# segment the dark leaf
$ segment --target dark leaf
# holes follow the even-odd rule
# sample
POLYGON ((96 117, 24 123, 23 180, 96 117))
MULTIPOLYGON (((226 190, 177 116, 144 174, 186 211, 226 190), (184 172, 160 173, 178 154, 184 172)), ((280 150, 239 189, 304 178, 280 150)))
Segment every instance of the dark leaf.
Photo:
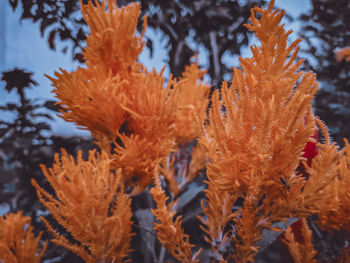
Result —
POLYGON ((34 118, 39 117, 43 117, 49 119, 51 119, 52 121, 53 117, 51 115, 43 113, 35 113, 37 114, 32 114, 30 115, 34 118))
POLYGON ((61 40, 65 40, 70 38, 69 37, 71 36, 71 31, 68 29, 63 29, 65 30, 59 29, 59 33, 61 40))
POLYGON ((77 39, 80 41, 85 41, 86 40, 86 36, 82 28, 80 28, 77 35, 77 39))
POLYGON ((10 92, 14 89, 18 89, 18 92, 22 92, 23 89, 30 86, 31 84, 36 85, 37 85, 37 81, 36 83, 32 78, 33 73, 27 72, 21 69, 19 69, 15 68, 14 70, 10 71, 2 72, 2 76, 1 80, 5 81, 6 83, 5 89, 9 92, 10 92))
POLYGON ((77 53, 74 58, 74 59, 79 61, 81 63, 85 63, 86 61, 84 58, 83 54, 79 53, 77 53))
POLYGON ((35 125, 38 129, 45 130, 50 130, 50 126, 46 123, 42 122, 40 122, 35 125))
POLYGON ((60 108, 60 107, 57 103, 56 101, 49 100, 47 101, 42 105, 48 109, 52 110, 53 111, 59 112, 60 108))
POLYGON ((32 12, 34 4, 34 2, 33 1, 23 0, 22 1, 23 11, 21 16, 21 20, 24 19, 30 18, 34 19, 35 17, 32 12))
POLYGON ((40 25, 40 31, 42 36, 44 36, 45 29, 54 23, 58 22, 57 21, 57 19, 55 18, 51 18, 47 19, 48 18, 44 19, 43 19, 40 25))
POLYGON ((9 0, 9 2, 11 6, 13 11, 15 11, 16 8, 18 4, 18 0, 9 0))
POLYGON ((148 48, 150 52, 150 57, 153 57, 153 41, 151 39, 147 38, 146 45, 148 48))
POLYGON ((17 111, 19 109, 18 105, 17 105, 13 103, 8 103, 7 106, 7 110, 10 111, 17 111))
POLYGON ((48 40, 49 46, 51 50, 55 50, 55 45, 54 40, 55 42, 55 36, 57 32, 58 31, 54 30, 50 32, 48 40))

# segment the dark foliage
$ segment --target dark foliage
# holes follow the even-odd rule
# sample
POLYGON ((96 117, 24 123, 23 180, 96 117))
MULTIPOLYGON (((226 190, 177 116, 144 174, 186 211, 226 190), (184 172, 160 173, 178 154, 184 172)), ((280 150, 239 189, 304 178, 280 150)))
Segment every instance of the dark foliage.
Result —
POLYGON ((50 115, 38 110, 43 106, 30 101, 25 94, 25 89, 30 87, 31 84, 36 86, 36 82, 31 79, 32 74, 20 69, 14 69, 14 70, 2 73, 2 80, 6 82, 5 88, 9 93, 13 90, 19 95, 19 104, 9 103, 0 106, 0 110, 16 116, 11 121, 1 120, 0 125, 1 167, 1 199, 11 205, 11 210, 18 210, 31 211, 31 216, 35 215, 38 208, 38 204, 36 196, 33 189, 30 184, 30 178, 39 178, 38 167, 38 163, 51 163, 47 156, 48 146, 51 143, 48 137, 44 135, 44 131, 49 130, 48 120, 53 119, 50 115))
MULTIPOLYGON (((50 49, 55 50, 57 42, 61 42, 67 40, 73 44, 72 53, 74 58, 82 62, 83 61, 81 53, 82 45, 85 39, 86 31, 85 22, 82 17, 80 10, 79 0, 8 0, 13 10, 15 10, 19 5, 20 1, 22 9, 21 19, 29 19, 40 24, 40 31, 43 37, 47 33, 49 38, 47 39, 50 49)), ((65 53, 69 48, 70 44, 66 44, 61 51, 65 53)))
POLYGON ((315 62, 308 66, 317 74, 317 77, 320 82, 320 89, 317 97, 315 101, 316 113, 329 127, 334 139, 338 144, 343 145, 343 137, 350 139, 350 125, 348 125, 350 118, 350 63, 344 61, 336 62, 335 49, 350 46, 350 18, 349 14, 350 4, 348 0, 327 1, 321 0, 312 0, 312 10, 307 14, 302 15, 300 18, 303 22, 302 37, 304 42, 308 44, 306 49, 304 50, 307 54, 312 56, 315 62))
MULTIPOLYGON (((240 48, 248 44, 248 39, 247 30, 242 24, 248 20, 250 14, 248 10, 259 2, 260 6, 265 1, 247 1, 246 5, 241 5, 236 1, 232 1, 228 0, 224 1, 206 0, 196 1, 159 1, 151 0, 149 1, 141 1, 143 10, 149 17, 150 26, 160 29, 168 37, 169 65, 172 73, 177 76, 183 71, 184 65, 189 64, 190 57, 195 54, 196 50, 190 47, 188 39, 192 38, 198 49, 200 45, 205 47, 209 53, 209 64, 207 68, 209 74, 213 80, 214 85, 219 84, 225 74, 231 74, 232 70, 222 63, 223 54, 229 55, 240 54, 240 48)), ((148 41, 148 47, 152 46, 148 41)))
MULTIPOLYGON (((53 154, 59 151, 62 147, 71 153, 75 152, 79 149, 86 151, 93 146, 91 140, 75 137, 70 137, 66 138, 59 136, 52 135, 51 129, 49 124, 52 119, 52 115, 49 110, 53 108, 54 101, 47 101, 41 104, 35 102, 27 98, 25 90, 38 84, 32 78, 32 74, 24 70, 16 68, 10 71, 3 72, 1 80, 5 83, 4 88, 9 92, 16 92, 19 98, 19 103, 8 103, 0 106, 0 196, 1 204, 8 204, 11 212, 15 212, 21 210, 28 216, 33 218, 33 224, 37 232, 45 229, 38 216, 45 214, 46 210, 42 207, 38 199, 35 191, 30 182, 32 178, 47 187, 44 177, 38 164, 46 164, 49 168, 52 164, 53 154), (3 119, 7 116, 14 116, 9 120, 3 119)), ((68 256, 67 251, 50 245, 44 258, 50 258, 61 256, 64 258, 68 256)), ((48 238, 46 233, 43 238, 48 238)))
MULTIPOLYGON (((225 75, 230 77, 232 69, 222 63, 223 55, 234 55, 240 54, 240 49, 248 44, 248 37, 247 30, 242 24, 248 20, 250 14, 249 9, 258 3, 262 5, 266 2, 254 0, 241 4, 236 0, 205 0, 187 1, 183 0, 175 1, 167 1, 147 0, 141 1, 142 12, 149 17, 148 21, 150 27, 161 30, 168 41, 166 46, 169 56, 168 60, 170 71, 177 77, 184 70, 184 66, 190 63, 191 56, 195 55, 199 46, 203 47, 208 51, 209 57, 208 73, 212 79, 214 86, 220 83, 225 75), (189 45, 189 38, 195 46, 189 45)), ((81 54, 82 47, 87 31, 84 20, 78 11, 80 7, 79 0, 9 0, 13 9, 18 8, 18 1, 22 2, 22 12, 21 19, 30 19, 34 22, 39 22, 42 35, 47 31, 48 37, 48 43, 51 49, 55 49, 57 42, 68 40, 73 44, 73 57, 82 62, 83 58, 81 54)), ((153 48, 154 44, 152 39, 146 39, 150 54, 154 52, 153 48)), ((118 5, 124 5, 135 1, 125 0, 119 0, 118 5)), ((63 48, 64 53, 68 50, 68 45, 63 48)))

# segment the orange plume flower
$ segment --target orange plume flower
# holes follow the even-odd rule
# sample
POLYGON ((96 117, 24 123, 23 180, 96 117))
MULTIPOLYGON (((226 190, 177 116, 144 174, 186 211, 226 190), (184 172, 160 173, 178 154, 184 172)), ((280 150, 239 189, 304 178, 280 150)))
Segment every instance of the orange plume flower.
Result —
POLYGON ((47 169, 44 165, 42 168, 44 174, 54 190, 56 195, 51 195, 38 185, 36 181, 32 180, 32 184, 36 189, 40 201, 50 212, 55 217, 56 221, 66 229, 76 241, 74 244, 55 231, 48 221, 41 217, 48 229, 54 236, 53 242, 74 252, 87 262, 106 262, 106 260, 116 262, 122 262, 128 255, 129 251, 129 244, 131 240, 132 213, 131 208, 131 200, 123 191, 120 172, 115 173, 111 171, 111 161, 106 153, 96 154, 96 151, 90 151, 88 161, 83 161, 81 150, 78 154, 76 162, 73 157, 62 151, 61 159, 56 153, 53 168, 47 169))
POLYGON ((293 62, 298 54, 300 38, 287 47, 287 39, 292 31, 286 32, 283 25, 279 25, 285 11, 273 10, 273 0, 267 10, 256 7, 251 10, 251 24, 246 26, 255 33, 261 43, 260 47, 255 46, 251 48, 253 54, 252 58, 240 59, 243 71, 235 68, 231 87, 224 82, 222 88, 222 99, 219 99, 219 92, 215 91, 213 95, 213 106, 210 112, 209 123, 206 127, 206 137, 202 140, 207 147, 210 161, 208 165, 208 174, 221 188, 237 193, 246 192, 251 185, 256 185, 258 177, 262 188, 268 188, 279 183, 282 173, 288 181, 298 165, 303 154, 303 150, 308 140, 315 132, 316 128, 313 116, 311 112, 311 101, 317 89, 315 77, 311 72, 307 73, 297 72, 302 61, 293 62), (255 12, 262 14, 259 21, 255 16, 255 12), (224 105, 225 113, 221 110, 224 105))
POLYGON ((47 247, 48 243, 47 240, 43 245, 41 251, 38 250, 40 239, 43 233, 41 231, 37 237, 35 237, 33 231, 33 226, 30 224, 31 218, 22 215, 22 212, 19 212, 15 214, 9 214, 0 217, 0 262, 13 263, 40 263, 47 247))
MULTIPOLYGON (((121 106, 130 103, 130 94, 134 93, 137 86, 142 85, 144 77, 141 65, 136 61, 144 45, 142 40, 143 34, 139 37, 136 36, 136 27, 140 12, 140 4, 129 5, 121 9, 117 8, 115 1, 102 1, 94 6, 91 1, 85 6, 81 1, 81 10, 90 29, 90 34, 87 38, 87 47, 84 48, 83 53, 86 60, 86 69, 79 67, 77 71, 70 73, 63 70, 55 73, 55 78, 49 77, 55 89, 56 97, 61 101, 57 102, 62 106, 61 116, 67 121, 74 122, 84 129, 88 129, 96 137, 104 136, 111 141, 115 140, 116 135, 127 115, 121 106), (106 12, 106 2, 108 11, 106 12)), ((146 28, 146 19, 143 27, 146 28)))
POLYGON ((305 217, 301 219, 301 229, 300 229, 303 241, 304 242, 297 242, 292 232, 292 227, 290 226, 286 229, 285 236, 283 241, 288 247, 289 251, 292 256, 295 263, 316 263, 319 261, 315 259, 317 253, 314 248, 312 241, 312 231, 309 229, 305 217))
POLYGON ((208 178, 207 203, 203 208, 208 220, 204 221, 209 243, 216 242, 218 236, 222 244, 229 232, 223 232, 224 225, 230 217, 234 217, 234 239, 236 248, 233 258, 238 262, 253 262, 258 251, 257 243, 261 238, 263 228, 278 231, 272 224, 290 217, 311 214, 312 202, 305 207, 306 201, 300 196, 306 181, 302 176, 296 175, 296 170, 303 157, 303 149, 316 130, 315 118, 311 110, 311 102, 317 89, 317 85, 314 74, 298 72, 302 61, 296 61, 299 39, 288 45, 287 40, 292 31, 286 32, 280 22, 284 14, 283 10, 273 10, 274 1, 271 1, 267 9, 255 7, 251 10, 250 24, 245 26, 255 33, 261 45, 251 47, 252 58, 240 59, 242 70, 235 68, 231 86, 224 82, 220 93, 215 91, 212 98, 212 107, 209 112, 209 122, 204 128, 204 136, 200 140, 206 147, 208 153, 207 174, 208 178), (243 206, 233 213, 226 210, 226 202, 243 198, 243 206), (213 216, 215 203, 219 201, 218 196, 225 202, 225 206, 213 216), (231 194, 231 199, 223 199, 225 191, 231 194))
MULTIPOLYGON (((322 230, 342 230, 350 231, 350 197, 348 189, 350 182, 350 143, 345 138, 345 146, 335 158, 333 164, 331 164, 325 160, 325 164, 329 163, 331 173, 333 180, 329 182, 323 191, 324 191, 324 195, 318 204, 319 204, 319 212, 317 213, 319 220, 318 224, 322 230)), ((311 168, 307 170, 311 172, 315 178, 319 177, 318 171, 311 168)))
POLYGON ((181 225, 181 216, 177 216, 174 221, 175 213, 175 206, 174 201, 167 205, 166 203, 168 198, 166 196, 160 184, 160 181, 156 174, 155 185, 150 191, 157 206, 154 210, 153 208, 152 211, 159 223, 155 223, 154 230, 157 231, 157 236, 162 245, 166 247, 171 255, 175 258, 181 262, 191 263, 194 262, 198 262, 198 260, 195 260, 196 256, 201 252, 199 251, 194 255, 192 257, 192 253, 191 248, 195 246, 189 243, 189 236, 183 232, 181 225))
POLYGON ((85 6, 81 0, 81 8, 84 18, 90 29, 90 34, 86 40, 87 46, 83 52, 84 57, 87 61, 87 67, 90 69, 101 67, 107 76, 110 71, 114 74, 122 72, 125 74, 129 72, 129 67, 135 63, 145 44, 142 40, 146 27, 146 18, 144 21, 144 27, 141 36, 136 36, 137 25, 140 14, 140 4, 132 3, 118 10, 116 1, 109 1, 104 0, 100 3, 96 1, 96 7, 90 0, 85 6))
POLYGON ((198 64, 192 64, 185 67, 185 70, 176 85, 179 91, 178 104, 176 116, 176 123, 175 134, 177 142, 183 145, 192 141, 200 136, 200 127, 198 127, 198 123, 195 119, 195 117, 205 114, 208 103, 208 97, 210 89, 209 85, 200 81, 207 71, 199 69, 198 64))
POLYGON ((175 89, 171 89, 172 81, 170 80, 164 90, 164 78, 159 74, 155 72, 151 73, 146 73, 144 82, 140 82, 136 92, 133 96, 133 103, 122 107, 129 114, 128 127, 131 133, 130 137, 120 133, 119 138, 122 145, 116 145, 113 156, 115 161, 114 165, 119 168, 122 168, 127 183, 134 186, 133 195, 142 191, 153 181, 153 175, 155 167, 166 158, 175 147, 174 126, 176 114, 177 99, 178 95, 175 89))
MULTIPOLYGON (((119 9, 115 2, 104 0, 94 6, 90 1, 86 6, 81 1, 81 8, 85 19, 90 29, 90 34, 87 38, 87 45, 84 49, 83 53, 86 60, 86 68, 79 68, 75 71, 70 73, 63 70, 55 73, 55 78, 49 77, 55 89, 56 96, 62 108, 61 115, 66 121, 74 122, 81 128, 90 130, 101 149, 111 152, 111 156, 114 160, 114 168, 122 168, 127 186, 133 186, 133 195, 142 191, 152 182, 154 167, 173 150, 174 142, 174 126, 176 118, 177 100, 177 88, 173 86, 173 81, 170 79, 165 89, 164 79, 161 73, 148 71, 136 60, 144 45, 142 40, 144 32, 140 36, 136 36, 136 28, 140 12, 140 4, 132 4, 119 9), (127 135, 119 133, 123 124, 127 129, 127 135), (116 147, 111 151, 110 145, 114 143, 116 147), (138 154, 144 150, 144 154, 138 154)), ((144 31, 146 27, 146 19, 144 19, 144 31)))

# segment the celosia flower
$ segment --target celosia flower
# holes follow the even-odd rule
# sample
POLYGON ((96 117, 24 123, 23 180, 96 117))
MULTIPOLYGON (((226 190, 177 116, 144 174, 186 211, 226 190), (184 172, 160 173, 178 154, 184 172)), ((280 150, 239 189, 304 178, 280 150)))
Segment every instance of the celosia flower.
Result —
POLYGON ((90 70, 96 67, 102 67, 101 71, 108 75, 111 70, 113 74, 120 74, 122 71, 124 74, 131 73, 131 68, 135 63, 145 44, 142 40, 146 27, 146 18, 144 21, 144 27, 141 36, 136 36, 137 26, 140 13, 140 4, 132 3, 118 10, 116 1, 102 0, 101 3, 97 2, 95 7, 90 0, 85 6, 81 0, 81 8, 84 18, 90 29, 90 35, 86 38, 87 47, 84 48, 83 53, 84 57, 87 61, 87 66, 90 70))
POLYGON ((230 217, 232 213, 217 213, 214 218, 211 209, 215 194, 213 183, 221 192, 229 192, 234 199, 240 198, 244 200, 234 219, 235 225, 234 232, 235 249, 234 259, 238 262, 254 262, 254 258, 258 251, 258 243, 263 228, 278 231, 272 224, 290 217, 308 215, 317 209, 312 204, 299 197, 306 182, 305 178, 295 173, 302 158, 303 151, 309 139, 316 131, 315 118, 312 113, 311 102, 317 89, 316 77, 311 73, 298 72, 302 61, 295 61, 299 49, 297 45, 301 40, 297 40, 288 46, 287 40, 292 31, 285 32, 284 25, 279 24, 285 11, 273 10, 273 0, 267 10, 256 7, 251 10, 250 25, 245 25, 254 32, 262 45, 250 48, 254 56, 244 59, 240 58, 242 71, 235 68, 231 86, 224 82, 221 90, 213 93, 212 107, 209 112, 209 121, 205 128, 205 137, 200 140, 207 148, 209 161, 207 165, 207 174, 209 178, 208 203, 203 209, 207 216, 207 232, 213 243, 217 237, 217 229, 223 228, 218 222, 225 222, 225 218, 230 217), (255 16, 259 13, 259 19, 255 16))
POLYGON ((176 113, 176 122, 175 133, 176 139, 179 144, 185 144, 190 142, 194 139, 200 137, 200 128, 198 123, 195 119, 196 115, 199 116, 205 114, 208 102, 208 97, 210 89, 210 86, 200 81, 202 79, 206 72, 205 70, 200 70, 197 64, 191 64, 190 66, 186 66, 185 70, 180 79, 176 84, 179 91, 177 112, 176 113))
POLYGON ((81 127, 89 130, 96 138, 105 137, 110 141, 115 140, 117 132, 126 118, 126 112, 120 106, 129 103, 131 94, 135 93, 138 85, 143 82, 144 76, 142 66, 136 61, 144 45, 142 40, 143 34, 139 37, 136 36, 136 27, 140 12, 140 4, 134 4, 118 9, 115 1, 103 1, 95 6, 90 2, 85 6, 81 1, 81 8, 85 19, 90 29, 90 35, 86 38, 87 45, 83 51, 87 69, 80 68, 76 71, 71 73, 62 70, 61 73, 55 72, 55 78, 49 77, 55 89, 56 97, 61 101, 57 102, 63 107, 62 116, 65 120, 75 122, 81 127))
POLYGON ((48 243, 47 240, 44 244, 39 254, 39 248, 40 239, 43 233, 41 231, 36 238, 33 232, 33 227, 30 223, 31 219, 30 217, 23 216, 21 211, 15 214, 9 214, 0 217, 0 262, 9 263, 40 263, 47 247, 48 243))
POLYGON ((131 237, 132 216, 131 205, 131 200, 124 192, 121 171, 115 173, 111 168, 111 161, 106 153, 96 154, 96 151, 90 151, 88 160, 84 161, 82 157, 82 151, 78 152, 77 161, 63 150, 61 158, 56 153, 53 168, 42 167, 43 172, 54 191, 56 195, 51 195, 38 185, 36 181, 32 180, 32 183, 36 189, 40 201, 50 212, 54 216, 56 221, 69 232, 72 237, 77 241, 73 243, 58 233, 53 228, 51 224, 41 217, 48 229, 54 236, 53 242, 70 250, 78 255, 84 260, 89 263, 98 262, 121 262, 128 256, 131 237))
MULTIPOLYGON (((136 177, 138 181, 133 192, 139 192, 152 182, 152 169, 171 152, 174 144, 174 127, 177 102, 177 93, 170 80, 166 89, 164 89, 164 79, 160 73, 148 71, 136 60, 144 45, 142 39, 144 31, 140 36, 136 36, 136 27, 140 12, 140 4, 134 4, 118 9, 115 1, 102 1, 95 6, 90 1, 86 6, 81 2, 83 15, 90 29, 90 34, 87 38, 87 44, 83 52, 87 68, 79 68, 71 73, 61 70, 61 73, 55 73, 56 78, 50 78, 55 88, 56 97, 61 101, 57 102, 62 106, 61 116, 68 121, 74 122, 84 129, 90 130, 101 149, 110 150, 109 145, 122 140, 123 144, 114 149, 115 167, 122 168, 128 186, 136 177), (128 135, 133 134, 129 138, 119 134, 121 127, 127 122, 128 135), (146 150, 147 155, 134 153, 146 150), (133 165, 129 165, 132 159, 133 165)), ((147 26, 145 21, 144 30, 147 26)))
POLYGON ((168 249, 169 253, 180 262, 193 263, 200 261, 195 259, 201 250, 192 256, 191 248, 195 245, 190 244, 188 235, 184 233, 183 229, 181 226, 181 216, 175 217, 175 212, 173 208, 175 202, 171 202, 169 205, 166 204, 168 197, 166 197, 165 193, 161 187, 159 178, 156 176, 155 182, 155 186, 150 191, 156 203, 156 208, 151 210, 158 222, 155 223, 154 230, 157 231, 157 237, 162 244, 164 246, 168 249))
POLYGON ((312 241, 312 231, 309 229, 305 218, 303 218, 298 221, 300 226, 300 235, 297 239, 292 232, 292 227, 287 227, 283 241, 288 247, 291 254, 295 263, 301 263, 305 262, 312 263, 316 263, 319 261, 314 258, 317 254, 314 248, 312 241))
POLYGON ((121 104, 126 104, 128 99, 124 91, 128 83, 118 75, 114 76, 106 76, 96 73, 95 76, 91 76, 91 72, 87 69, 79 68, 76 72, 69 73, 65 71, 55 73, 56 79, 49 77, 52 83, 55 88, 56 96, 60 99, 59 103, 63 109, 61 117, 67 121, 75 122, 79 126, 90 131, 95 137, 104 136, 111 140, 113 140, 126 118, 126 112, 121 108, 121 104))
MULTIPOLYGON (((319 225, 321 229, 326 230, 342 230, 350 231, 350 197, 348 188, 350 184, 350 143, 345 139, 345 146, 340 153, 335 156, 333 164, 329 164, 329 169, 332 174, 334 179, 327 184, 326 188, 322 189, 324 194, 318 205, 319 210, 317 214, 319 219, 319 225)), ((319 171, 315 169, 316 163, 322 160, 317 160, 318 156, 315 157, 315 164, 306 171, 310 174, 310 180, 318 178, 319 176, 319 171)), ((331 145, 335 148, 335 144, 331 145)))
POLYGON ((152 183, 154 170, 174 149, 174 129, 177 95, 176 90, 171 89, 171 79, 168 83, 166 89, 163 88, 164 84, 164 78, 159 74, 155 72, 151 73, 145 72, 145 78, 139 82, 139 86, 132 98, 132 103, 122 107, 129 115, 128 124, 128 128, 131 135, 129 136, 122 134, 118 136, 122 145, 117 145, 114 151, 115 166, 122 169, 128 186, 134 185, 133 194, 143 191, 148 185, 152 183))
POLYGON ((120 138, 123 146, 117 145, 115 149, 113 166, 117 168, 121 168, 123 172, 123 179, 128 189, 132 191, 130 194, 135 195, 140 193, 153 182, 154 178, 153 179, 154 170, 159 164, 167 153, 170 152, 172 145, 162 145, 158 142, 154 141, 153 142, 139 136, 130 135, 130 136, 121 135, 120 138))
POLYGON ((219 99, 219 92, 215 91, 213 95, 213 106, 210 112, 209 123, 206 128, 207 136, 203 141, 207 145, 209 161, 208 168, 208 174, 221 188, 237 193, 247 192, 249 188, 259 182, 262 188, 280 184, 281 173, 285 176, 287 181, 292 176, 300 161, 304 147, 316 128, 311 111, 311 101, 317 89, 315 77, 311 72, 307 73, 297 72, 302 61, 294 62, 299 49, 297 45, 301 40, 294 41, 291 45, 287 47, 287 39, 291 31, 285 32, 283 25, 278 25, 283 16, 284 12, 272 11, 273 0, 267 10, 253 8, 250 20, 252 24, 246 27, 255 32, 261 43, 260 47, 255 46, 251 48, 253 54, 252 58, 240 59, 243 71, 234 68, 233 80, 230 89, 225 82, 222 88, 222 99, 219 99), (256 18, 254 12, 263 13, 260 21, 256 18), (226 112, 220 111, 224 105, 226 112))

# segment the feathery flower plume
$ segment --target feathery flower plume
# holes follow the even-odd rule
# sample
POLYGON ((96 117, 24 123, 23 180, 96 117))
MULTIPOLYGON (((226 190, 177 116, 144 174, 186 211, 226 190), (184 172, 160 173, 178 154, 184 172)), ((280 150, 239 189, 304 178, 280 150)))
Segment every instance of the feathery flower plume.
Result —
POLYGON ((259 248, 256 244, 259 240, 263 239, 262 234, 262 229, 264 225, 264 219, 260 216, 261 212, 261 208, 257 209, 256 206, 256 201, 253 194, 246 197, 243 208, 239 210, 242 216, 234 218, 235 226, 235 232, 233 238, 235 242, 235 252, 233 255, 235 262, 240 262, 244 263, 249 262, 254 262, 259 248))
POLYGON ((116 145, 113 156, 115 166, 123 169, 123 174, 128 186, 133 186, 133 195, 142 192, 153 180, 153 171, 175 148, 174 125, 178 94, 172 87, 172 80, 169 80, 164 90, 164 78, 159 74, 155 72, 145 74, 144 82, 140 82, 138 87, 132 99, 133 103, 122 108, 129 114, 128 125, 131 135, 119 134, 121 145, 116 145))
MULTIPOLYGON (((58 104, 63 108, 61 117, 68 121, 74 122, 82 128, 90 130, 95 137, 105 137, 110 141, 114 140, 119 129, 126 117, 126 113, 120 106, 127 104, 130 93, 135 92, 135 88, 142 83, 143 75, 140 71, 142 67, 136 60, 144 45, 142 40, 143 34, 139 37, 136 36, 136 27, 140 12, 140 4, 134 4, 118 9, 115 1, 103 1, 95 6, 90 1, 86 6, 81 2, 81 10, 90 29, 90 35, 86 38, 87 46, 83 51, 84 57, 87 61, 86 68, 79 68, 71 74, 63 70, 54 74, 56 78, 48 77, 55 88, 56 97, 60 100, 58 104)), ((144 28, 147 24, 145 19, 144 28)))
MULTIPOLYGON (((319 160, 319 162, 324 161, 325 165, 329 164, 331 173, 328 172, 334 179, 327 183, 323 190, 324 194, 319 203, 318 201, 319 209, 317 214, 319 220, 318 224, 321 229, 326 230, 343 230, 350 231, 350 197, 348 189, 350 182, 350 143, 345 139, 345 147, 341 150, 339 154, 333 157, 334 162, 331 164, 325 160, 319 160)), ((313 173, 314 178, 320 177, 318 171, 311 168, 308 170, 313 173)), ((329 159, 332 159, 332 155, 325 153, 325 157, 329 155, 329 159)))
POLYGON ((78 152, 77 161, 63 150, 61 158, 56 153, 53 167, 48 169, 42 165, 43 172, 54 191, 54 195, 51 195, 38 185, 36 181, 32 180, 32 184, 36 189, 39 199, 44 206, 48 209, 58 223, 65 228, 68 233, 74 238, 75 242, 70 241, 55 231, 48 221, 41 217, 48 229, 54 236, 53 242, 74 252, 87 262, 122 262, 128 255, 129 251, 129 244, 132 236, 131 231, 132 221, 131 200, 123 191, 120 171, 116 173, 111 171, 111 161, 106 153, 97 154, 95 151, 90 151, 88 161, 83 160, 81 151, 78 152))
POLYGON ((143 191, 152 181, 154 167, 173 150, 174 142, 174 124, 176 119, 177 93, 170 76, 167 86, 164 90, 164 79, 161 72, 149 72, 138 62, 137 58, 145 44, 142 39, 146 28, 146 19, 144 19, 144 30, 140 37, 136 35, 136 28, 140 13, 140 4, 132 4, 119 9, 114 1, 102 0, 101 3, 97 2, 95 7, 91 1, 86 6, 81 2, 82 13, 90 29, 90 35, 86 38, 87 45, 83 51, 86 62, 86 68, 79 68, 75 71, 70 73, 63 70, 59 73, 55 73, 55 78, 49 77, 55 89, 56 96, 62 108, 61 115, 66 121, 74 122, 84 129, 88 129, 97 141, 97 145, 106 152, 111 152, 111 158, 115 159, 114 168, 122 168, 126 185, 133 188, 132 195, 143 191), (126 134, 119 134, 123 124, 127 129, 126 134), (112 151, 110 146, 113 142, 116 146, 112 151), (144 151, 144 155, 139 153, 144 151))
POLYGON ((317 253, 314 249, 314 247, 312 241, 312 231, 309 229, 305 218, 301 218, 303 219, 300 219, 302 224, 301 228, 302 242, 297 242, 295 239, 294 235, 293 235, 291 226, 288 227, 285 232, 285 236, 283 240, 284 243, 288 246, 290 254, 291 254, 295 263, 316 263, 319 261, 314 258, 317 254, 317 253))
POLYGON ((304 160, 303 164, 306 172, 309 176, 306 184, 305 184, 301 193, 301 197, 297 200, 303 201, 297 206, 303 207, 308 209, 314 213, 318 213, 322 205, 325 200, 323 200, 326 196, 327 188, 331 187, 338 176, 339 171, 338 166, 340 154, 338 150, 338 146, 330 141, 327 129, 323 122, 317 119, 316 118, 317 125, 321 129, 325 142, 323 143, 317 143, 318 152, 311 162, 310 167, 304 160))
MULTIPOLYGON (((250 30, 254 31, 262 46, 251 46, 253 57, 244 59, 240 58, 242 70, 234 69, 232 83, 229 88, 227 83, 223 82, 220 99, 219 91, 213 92, 212 107, 209 112, 209 123, 204 127, 205 135, 200 141, 206 146, 208 153, 207 173, 210 184, 215 184, 220 191, 228 191, 235 199, 240 198, 244 199, 243 207, 239 209, 240 216, 234 219, 235 225, 235 237, 236 250, 233 256, 237 262, 253 262, 258 249, 255 243, 261 239, 260 235, 263 228, 281 231, 271 226, 273 222, 282 221, 292 216, 300 216, 311 212, 301 205, 302 200, 298 199, 306 180, 300 176, 296 175, 296 170, 303 157, 303 151, 309 139, 316 131, 315 121, 311 109, 311 102, 317 89, 317 85, 314 74, 299 72, 299 68, 303 61, 296 61, 299 48, 298 44, 301 40, 297 40, 288 46, 287 40, 292 31, 286 32, 280 22, 284 14, 283 10, 273 10, 274 2, 272 0, 266 10, 256 7, 251 10, 250 24, 245 26, 250 30), (260 19, 256 18, 256 14, 261 14, 260 19)), ((208 207, 213 205, 208 197, 208 207)), ((215 222, 209 222, 205 223, 210 226, 215 222)), ((219 220, 224 222, 224 216, 219 220)))
POLYGON ((268 189, 273 185, 279 184, 281 173, 289 180, 300 161, 304 147, 316 128, 311 110, 311 101, 317 89, 317 85, 314 74, 298 72, 302 61, 293 62, 298 54, 300 38, 287 47, 287 39, 292 31, 285 32, 283 25, 278 25, 285 12, 277 10, 273 11, 273 0, 267 10, 256 7, 251 10, 251 25, 246 25, 248 29, 255 31, 257 36, 261 43, 260 47, 255 46, 251 47, 253 58, 240 59, 243 71, 235 68, 231 88, 224 81, 222 89, 222 101, 217 90, 213 96, 213 106, 210 112, 210 123, 206 126, 207 136, 203 141, 207 145, 210 162, 208 166, 208 174, 223 189, 241 193, 246 192, 250 186, 256 184, 255 178, 259 177, 262 184, 261 187, 268 189), (260 21, 255 17, 255 13, 261 13, 260 21), (224 105, 226 112, 220 111, 224 105), (213 139, 209 135, 213 133, 213 139))
POLYGON ((219 190, 215 184, 208 181, 208 189, 204 191, 206 192, 207 204, 202 201, 202 206, 203 212, 206 216, 206 219, 202 217, 198 217, 202 223, 201 228, 207 235, 205 239, 210 246, 215 255, 215 259, 221 262, 228 262, 224 258, 223 254, 229 245, 230 247, 232 232, 225 230, 229 222, 232 222, 232 219, 238 216, 238 211, 232 213, 232 208, 236 200, 235 198, 226 191, 226 192, 219 190))
POLYGON ((126 118, 126 113, 121 109, 121 104, 125 103, 129 100, 122 91, 126 88, 127 82, 118 75, 114 76, 110 75, 105 76, 99 72, 93 76, 89 70, 79 67, 76 71, 69 73, 61 69, 61 73, 55 72, 56 79, 48 77, 52 82, 52 84, 55 88, 56 97, 60 100, 58 103, 62 108, 60 117, 69 122, 75 122, 80 128, 89 130, 95 138, 106 138, 109 142, 114 140, 118 131, 126 118))
POLYGON ((40 263, 47 247, 48 243, 46 240, 42 247, 40 253, 38 248, 42 234, 41 231, 37 237, 35 237, 33 231, 33 227, 30 223, 32 218, 23 216, 21 211, 15 214, 11 213, 0 217, 0 262, 13 263, 40 263))
POLYGON ((150 191, 152 195, 157 207, 151 210, 155 216, 158 223, 155 223, 154 229, 157 233, 158 240, 160 241, 162 245, 168 249, 168 251, 173 257, 181 262, 191 263, 192 262, 200 262, 197 260, 195 260, 196 256, 201 252, 199 250, 193 257, 191 248, 195 246, 189 243, 189 236, 183 232, 181 225, 181 216, 177 216, 174 221, 173 219, 176 213, 174 203, 166 204, 168 198, 163 190, 159 179, 156 174, 155 185, 150 191))
POLYGON ((199 137, 200 135, 200 128, 197 121, 195 121, 195 116, 200 116, 205 114, 208 102, 208 97, 210 89, 209 85, 200 81, 207 71, 199 69, 199 65, 195 63, 185 67, 185 70, 176 85, 178 88, 179 95, 178 100, 178 105, 176 115, 176 120, 175 133, 176 139, 179 144, 184 145, 199 137))
POLYGON ((146 29, 147 22, 144 19, 143 31, 140 37, 136 36, 137 25, 140 14, 140 4, 132 3, 118 10, 116 1, 109 1, 104 0, 100 3, 96 1, 96 7, 90 0, 85 6, 81 0, 81 8, 84 18, 90 29, 90 34, 86 39, 87 46, 83 52, 84 57, 87 61, 87 67, 90 69, 101 67, 105 67, 103 71, 107 76, 111 70, 113 75, 121 73, 126 74, 131 73, 129 67, 134 65, 145 44, 142 39, 146 29))

